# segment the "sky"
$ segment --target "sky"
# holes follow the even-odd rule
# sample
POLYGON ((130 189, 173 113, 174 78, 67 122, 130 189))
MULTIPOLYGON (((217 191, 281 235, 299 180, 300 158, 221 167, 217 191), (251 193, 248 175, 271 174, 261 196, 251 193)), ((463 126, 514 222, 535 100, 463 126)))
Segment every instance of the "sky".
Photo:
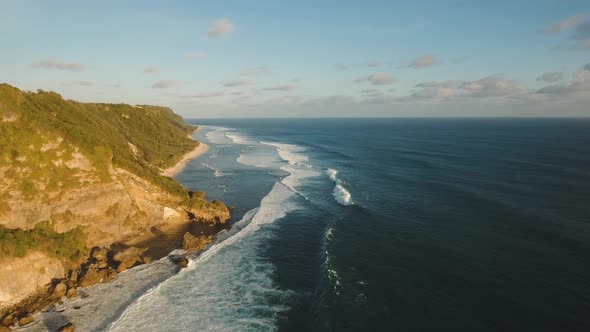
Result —
POLYGON ((590 1, 563 0, 499 1, 333 1, 329 0, 259 1, 62 1, 0 0, 0 80, 24 90, 50 90, 60 93, 64 98, 90 102, 152 104, 170 107, 183 116, 194 118, 248 117, 540 117, 590 116, 590 1))

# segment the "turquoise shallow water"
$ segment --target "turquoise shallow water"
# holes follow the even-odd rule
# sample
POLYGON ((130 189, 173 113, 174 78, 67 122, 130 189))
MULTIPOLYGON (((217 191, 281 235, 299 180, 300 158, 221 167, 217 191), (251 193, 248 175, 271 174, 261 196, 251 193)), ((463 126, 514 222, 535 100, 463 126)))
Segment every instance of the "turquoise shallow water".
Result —
POLYGON ((181 330, 277 330, 291 331, 396 330, 486 330, 589 331, 590 325, 590 223, 590 145, 590 120, 371 119, 339 120, 201 120, 193 122, 206 125, 196 136, 212 146, 205 156, 191 162, 176 178, 191 189, 206 190, 209 196, 235 206, 232 230, 220 235, 215 246, 191 262, 190 268, 167 280, 134 302, 111 326, 112 330, 172 329, 181 330))

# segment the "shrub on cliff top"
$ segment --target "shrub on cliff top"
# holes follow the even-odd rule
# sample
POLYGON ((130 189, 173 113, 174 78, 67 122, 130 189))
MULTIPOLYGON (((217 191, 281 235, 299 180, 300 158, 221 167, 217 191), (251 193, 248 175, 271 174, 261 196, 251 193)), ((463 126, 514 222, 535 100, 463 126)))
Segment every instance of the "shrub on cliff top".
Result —
MULTIPOLYGON (((168 167, 179 161, 185 153, 195 148, 199 144, 188 138, 187 134, 193 131, 196 127, 185 123, 183 119, 168 108, 155 106, 134 106, 123 104, 108 104, 82 103, 64 99, 58 94, 41 90, 37 92, 25 92, 6 84, 0 84, 0 118, 15 117, 15 121, 0 122, 0 167, 4 166, 13 167, 17 165, 34 170, 30 181, 48 182, 40 172, 34 172, 44 160, 39 160, 38 150, 50 137, 63 139, 63 145, 75 146, 97 167, 100 177, 105 179, 105 165, 112 161, 113 165, 127 170, 144 178, 173 194, 185 196, 186 191, 180 184, 160 175, 160 169, 168 167)), ((36 188, 29 183, 22 183, 24 190, 33 194, 36 188)))
POLYGON ((33 249, 47 253, 51 257, 57 258, 65 262, 71 262, 76 260, 87 251, 83 232, 78 228, 73 229, 63 233, 57 233, 50 222, 45 221, 36 225, 35 229, 27 230, 11 230, 0 226, 0 257, 21 257, 25 256, 28 250, 33 249))

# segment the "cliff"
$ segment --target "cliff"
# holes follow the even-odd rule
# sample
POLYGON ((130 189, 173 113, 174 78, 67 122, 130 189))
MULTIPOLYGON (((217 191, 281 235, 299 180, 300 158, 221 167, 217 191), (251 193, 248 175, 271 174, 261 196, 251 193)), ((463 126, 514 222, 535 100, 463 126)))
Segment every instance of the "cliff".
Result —
POLYGON ((53 278, 63 277, 66 269, 79 262, 92 246, 103 246, 135 237, 155 226, 186 221, 190 218, 211 222, 223 222, 229 218, 229 211, 222 202, 207 202, 203 193, 191 194, 173 179, 161 175, 162 170, 178 162, 184 154, 196 148, 199 143, 187 136, 197 128, 185 123, 181 117, 164 107, 81 103, 64 99, 56 93, 43 91, 25 92, 5 84, 0 84, 0 202, 0 279, 4 280, 0 285, 0 307, 21 300, 34 288, 45 284, 53 278), (9 273, 15 281, 5 282, 9 273), (44 260, 48 263, 46 268, 40 262, 44 260))

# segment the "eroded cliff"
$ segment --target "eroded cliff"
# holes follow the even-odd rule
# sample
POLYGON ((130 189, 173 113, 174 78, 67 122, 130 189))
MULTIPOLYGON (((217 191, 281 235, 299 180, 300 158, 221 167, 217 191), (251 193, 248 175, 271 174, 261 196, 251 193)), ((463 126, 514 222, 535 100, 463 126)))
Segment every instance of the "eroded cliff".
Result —
POLYGON ((229 211, 222 202, 207 202, 203 193, 193 194, 172 179, 161 175, 161 170, 177 162, 183 154, 195 148, 199 144, 186 136, 196 128, 187 124, 169 109, 155 106, 134 106, 119 104, 85 104, 62 99, 58 94, 43 91, 25 92, 4 84, 0 84, 0 279, 6 280, 0 284, 0 307, 20 300, 52 278, 62 278, 68 266, 76 263, 88 253, 86 249, 132 238, 163 224, 180 223, 192 218, 207 222, 223 222, 229 218, 229 211), (45 259, 46 267, 39 263, 45 259))

